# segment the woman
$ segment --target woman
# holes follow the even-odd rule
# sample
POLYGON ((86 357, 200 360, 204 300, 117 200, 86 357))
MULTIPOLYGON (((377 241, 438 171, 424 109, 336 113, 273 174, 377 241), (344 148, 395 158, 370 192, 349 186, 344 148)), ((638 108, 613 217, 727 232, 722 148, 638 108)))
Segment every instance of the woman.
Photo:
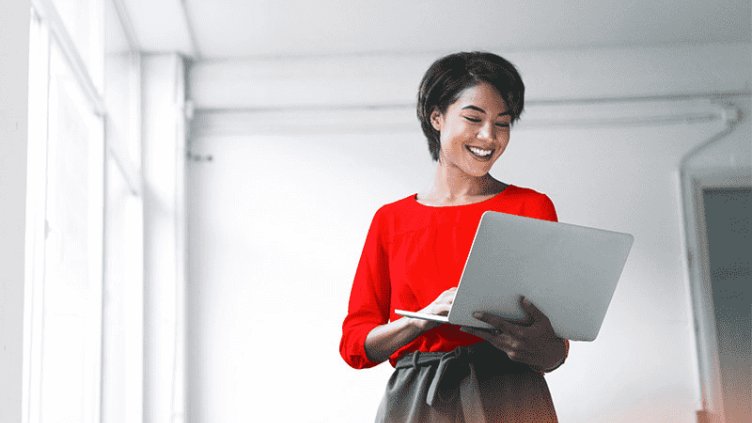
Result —
POLYGON ((496 330, 486 331, 397 316, 394 309, 416 310, 447 315, 481 215, 490 210, 555 221, 556 213, 550 198, 533 190, 503 183, 490 175, 489 171, 508 145, 511 125, 520 117, 524 103, 524 85, 514 66, 503 58, 489 53, 474 52, 453 54, 437 60, 426 72, 419 89, 417 112, 433 160, 437 162, 433 184, 426 191, 383 206, 374 216, 355 276, 340 346, 341 356, 354 368, 372 367, 388 359, 395 368, 378 411, 376 422, 556 422, 556 416, 543 374, 559 366, 567 358, 568 342, 555 336, 548 318, 523 298, 522 305, 530 317, 524 322, 508 321, 493 315, 478 313, 475 317, 494 326, 496 330))

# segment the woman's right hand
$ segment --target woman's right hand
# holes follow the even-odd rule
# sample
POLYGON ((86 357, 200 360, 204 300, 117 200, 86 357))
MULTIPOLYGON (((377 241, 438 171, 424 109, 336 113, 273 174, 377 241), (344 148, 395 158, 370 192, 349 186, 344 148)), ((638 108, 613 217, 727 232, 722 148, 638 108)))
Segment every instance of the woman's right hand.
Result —
MULTIPOLYGON (((432 302, 421 310, 420 312, 429 314, 440 315, 448 315, 455 297, 457 287, 453 287, 443 292, 432 302)), ((413 322, 422 332, 429 330, 442 324, 441 322, 432 321, 423 319, 411 318, 415 321, 413 322)))
MULTIPOLYGON (((440 325, 442 323, 421 319, 404 317, 376 327, 370 331, 365 340, 365 348, 367 357, 371 360, 378 363, 386 360, 397 350, 413 340, 423 332, 440 325)), ((453 302, 457 288, 451 288, 441 293, 432 303, 419 311, 439 315, 447 315, 453 302)))

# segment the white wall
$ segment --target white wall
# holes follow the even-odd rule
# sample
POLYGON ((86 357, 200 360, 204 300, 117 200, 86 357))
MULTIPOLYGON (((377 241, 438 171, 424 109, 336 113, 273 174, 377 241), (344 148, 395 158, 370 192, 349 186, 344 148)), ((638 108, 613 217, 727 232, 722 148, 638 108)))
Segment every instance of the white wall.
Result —
POLYGON ((23 331, 25 226, 27 127, 28 75, 30 5, 28 1, 3 2, 0 6, 0 200, 2 204, 2 218, 0 224, 0 422, 21 422, 22 408, 23 331))
MULTIPOLYGON (((425 188, 433 168, 410 106, 418 80, 429 61, 424 57, 350 57, 319 59, 302 59, 294 65, 283 62, 198 63, 191 72, 190 95, 201 110, 193 124, 192 153, 213 158, 189 164, 189 344, 190 413, 193 422, 245 421, 261 415, 283 421, 359 421, 371 419, 391 368, 387 364, 368 371, 350 370, 336 354, 352 277, 370 218, 378 206, 425 188)), ((562 221, 634 233, 635 244, 600 335, 594 343, 573 343, 569 363, 548 377, 561 422, 694 422, 694 412, 701 408, 689 287, 685 270, 678 172, 683 155, 725 128, 718 102, 734 103, 750 101, 750 44, 512 53, 530 89, 530 108, 513 132, 512 143, 492 173, 503 180, 547 192, 555 202, 562 221)), ((750 119, 745 115, 740 131, 750 130, 750 119)))

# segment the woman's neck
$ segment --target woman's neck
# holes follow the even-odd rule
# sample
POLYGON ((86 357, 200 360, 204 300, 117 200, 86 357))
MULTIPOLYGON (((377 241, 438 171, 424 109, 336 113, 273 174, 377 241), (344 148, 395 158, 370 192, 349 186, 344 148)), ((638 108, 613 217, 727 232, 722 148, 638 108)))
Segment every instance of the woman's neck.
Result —
POLYGON ((465 174, 458 169, 446 167, 439 163, 436 168, 433 183, 424 194, 419 194, 419 198, 422 202, 435 205, 453 205, 471 203, 476 202, 500 193, 507 185, 488 174, 478 177, 465 174))

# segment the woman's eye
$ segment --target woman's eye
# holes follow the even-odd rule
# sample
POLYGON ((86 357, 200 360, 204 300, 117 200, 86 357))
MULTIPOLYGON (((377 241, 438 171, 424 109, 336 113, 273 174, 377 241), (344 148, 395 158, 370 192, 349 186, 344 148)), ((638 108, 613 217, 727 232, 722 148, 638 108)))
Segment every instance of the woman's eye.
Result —
POLYGON ((481 121, 480 119, 468 116, 463 116, 465 119, 471 122, 477 123, 481 121))
POLYGON ((500 128, 509 128, 510 126, 510 124, 506 123, 496 123, 496 126, 500 128))

